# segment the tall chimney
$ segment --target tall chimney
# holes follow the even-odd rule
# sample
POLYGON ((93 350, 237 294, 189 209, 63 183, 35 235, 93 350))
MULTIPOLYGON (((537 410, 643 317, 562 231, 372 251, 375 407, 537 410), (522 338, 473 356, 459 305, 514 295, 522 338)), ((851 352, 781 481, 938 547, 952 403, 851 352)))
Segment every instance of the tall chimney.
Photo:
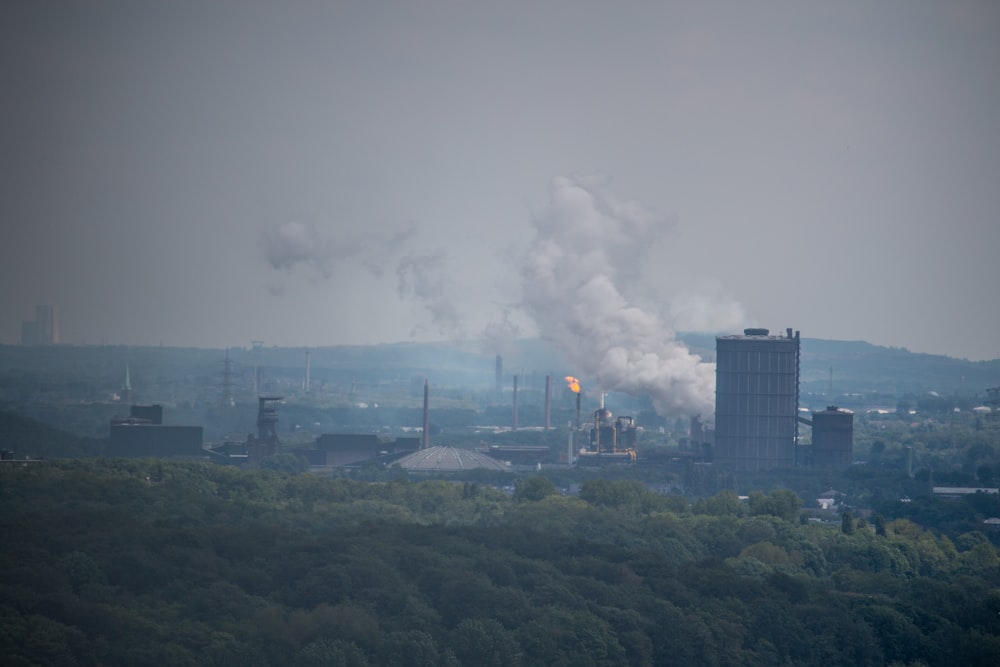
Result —
POLYGON ((310 375, 311 365, 310 354, 310 350, 307 349, 305 353, 306 357, 305 373, 304 386, 304 392, 307 393, 310 391, 310 375))
POLYGON ((550 418, 550 376, 546 374, 545 385, 545 406, 544 427, 546 431, 550 429, 551 425, 550 418))
POLYGON ((502 392, 503 379, 502 381, 503 365, 501 354, 497 354, 495 364, 495 383, 496 387, 495 391, 499 396, 502 392))
POLYGON ((513 379, 513 431, 517 431, 518 427, 518 376, 514 374, 513 379))
POLYGON ((581 427, 581 399, 582 391, 576 393, 576 427, 579 431, 581 427))
POLYGON ((568 439, 567 462, 568 466, 572 466, 574 461, 574 439, 575 433, 572 429, 572 424, 568 422, 568 439))
POLYGON ((423 417, 422 432, 421 449, 426 449, 429 445, 429 394, 428 381, 425 379, 423 403, 423 417))

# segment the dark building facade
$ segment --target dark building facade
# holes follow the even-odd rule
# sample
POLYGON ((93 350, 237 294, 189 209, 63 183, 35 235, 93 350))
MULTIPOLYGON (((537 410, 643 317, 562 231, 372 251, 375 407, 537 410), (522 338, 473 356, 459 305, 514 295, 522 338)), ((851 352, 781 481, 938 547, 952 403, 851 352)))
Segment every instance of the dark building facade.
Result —
POLYGON ((169 426, 125 421, 111 424, 109 446, 106 454, 110 457, 154 457, 158 458, 185 457, 203 458, 206 454, 203 448, 203 428, 199 426, 169 426))
POLYGON ((768 470, 794 467, 798 430, 798 407, 800 340, 798 331, 787 329, 785 336, 771 335, 767 329, 745 329, 743 335, 721 336, 716 339, 716 399, 714 456, 716 464, 740 470, 768 470))
POLYGON ((825 411, 814 412, 812 416, 812 464, 817 467, 845 467, 851 464, 853 453, 853 413, 848 410, 841 409, 836 406, 829 406, 825 411))
POLYGON ((375 434, 322 434, 316 438, 315 449, 305 452, 311 466, 338 466, 351 465, 372 460, 380 456, 413 452, 420 449, 421 439, 406 437, 398 438, 393 441, 384 441, 375 434))
POLYGON ((141 420, 156 425, 162 425, 163 421, 163 406, 158 404, 148 405, 133 405, 130 406, 130 418, 134 420, 141 420))

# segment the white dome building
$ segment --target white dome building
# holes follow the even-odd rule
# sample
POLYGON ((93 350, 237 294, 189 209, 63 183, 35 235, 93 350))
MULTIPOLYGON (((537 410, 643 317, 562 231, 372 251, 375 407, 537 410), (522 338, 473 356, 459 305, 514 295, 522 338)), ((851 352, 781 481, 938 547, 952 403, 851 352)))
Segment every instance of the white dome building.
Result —
POLYGON ((399 465, 408 471, 421 472, 452 472, 480 468, 492 470, 508 470, 509 466, 503 462, 481 453, 472 450, 455 448, 450 446, 436 446, 419 450, 396 461, 393 465, 399 465))

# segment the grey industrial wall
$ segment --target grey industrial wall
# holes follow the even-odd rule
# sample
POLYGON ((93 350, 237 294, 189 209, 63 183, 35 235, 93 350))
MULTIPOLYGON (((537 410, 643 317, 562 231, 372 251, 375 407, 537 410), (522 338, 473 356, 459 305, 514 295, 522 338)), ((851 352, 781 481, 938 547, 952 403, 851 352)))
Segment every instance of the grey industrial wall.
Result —
POLYGON ((819 467, 845 467, 851 464, 853 453, 853 413, 831 406, 825 411, 812 413, 812 443, 813 465, 819 467))
POLYGON ((107 455, 111 457, 198 457, 206 456, 203 447, 203 428, 199 426, 169 426, 145 424, 112 424, 110 432, 110 440, 107 455))
POLYGON ((798 371, 799 338, 795 337, 752 335, 717 337, 715 438, 715 461, 720 465, 742 470, 764 470, 793 467, 797 429, 798 371))

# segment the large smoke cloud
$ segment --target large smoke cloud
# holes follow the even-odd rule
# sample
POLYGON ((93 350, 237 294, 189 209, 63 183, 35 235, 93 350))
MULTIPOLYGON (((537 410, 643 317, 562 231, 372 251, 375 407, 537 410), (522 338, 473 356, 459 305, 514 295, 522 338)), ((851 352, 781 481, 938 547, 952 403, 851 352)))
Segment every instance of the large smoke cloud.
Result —
POLYGON ((330 265, 338 253, 338 249, 330 239, 324 237, 314 225, 293 221, 262 232, 261 244, 267 261, 271 267, 277 270, 289 270, 298 265, 303 265, 325 277, 329 277, 330 265))
POLYGON ((523 267, 524 307, 536 324, 542 337, 556 344, 574 365, 574 374, 595 380, 598 390, 650 395, 660 414, 710 414, 714 401, 714 364, 706 363, 675 339, 673 331, 662 319, 631 304, 625 295, 629 283, 639 279, 647 250, 672 226, 668 220, 636 204, 618 201, 579 180, 556 178, 551 185, 549 208, 535 220, 536 237, 523 267))
MULTIPOLYGON (((271 269, 288 273, 302 269, 312 280, 329 279, 337 263, 349 261, 363 265, 374 278, 381 278, 394 262, 397 281, 397 293, 400 298, 413 300, 422 306, 430 318, 430 324, 438 333, 459 337, 463 335, 461 316, 450 295, 455 288, 448 278, 447 255, 443 249, 416 251, 410 248, 418 231, 415 223, 409 222, 387 233, 367 231, 329 236, 315 225, 294 221, 261 230, 260 243, 265 258, 271 269)), ((265 287, 274 297, 285 293, 286 287, 280 284, 265 287)), ((411 336, 417 336, 423 328, 418 323, 411 332, 411 336)))
MULTIPOLYGON (((433 325, 440 333, 453 336, 461 334, 461 320, 458 310, 448 296, 449 284, 444 266, 447 255, 442 249, 419 253, 411 251, 397 263, 397 292, 401 298, 411 297, 422 303, 431 318, 433 325)), ((418 329, 411 330, 411 336, 416 336, 418 329)))
POLYGON ((520 326, 512 319, 512 306, 503 306, 498 319, 492 320, 485 325, 480 333, 479 342, 484 353, 496 353, 502 355, 506 355, 512 352, 514 344, 521 332, 520 326))
POLYGON ((673 327, 677 331, 722 332, 740 330, 747 321, 747 316, 744 307, 725 291, 717 281, 709 281, 697 290, 677 295, 672 299, 669 308, 669 318, 673 327))
POLYGON ((301 266, 315 277, 329 278, 335 261, 351 259, 360 262, 375 276, 380 276, 385 272, 384 259, 404 247, 416 233, 416 224, 408 223, 385 235, 368 232, 353 234, 338 234, 335 239, 326 235, 313 224, 292 221, 261 231, 261 245, 266 261, 274 270, 289 271, 301 266))

